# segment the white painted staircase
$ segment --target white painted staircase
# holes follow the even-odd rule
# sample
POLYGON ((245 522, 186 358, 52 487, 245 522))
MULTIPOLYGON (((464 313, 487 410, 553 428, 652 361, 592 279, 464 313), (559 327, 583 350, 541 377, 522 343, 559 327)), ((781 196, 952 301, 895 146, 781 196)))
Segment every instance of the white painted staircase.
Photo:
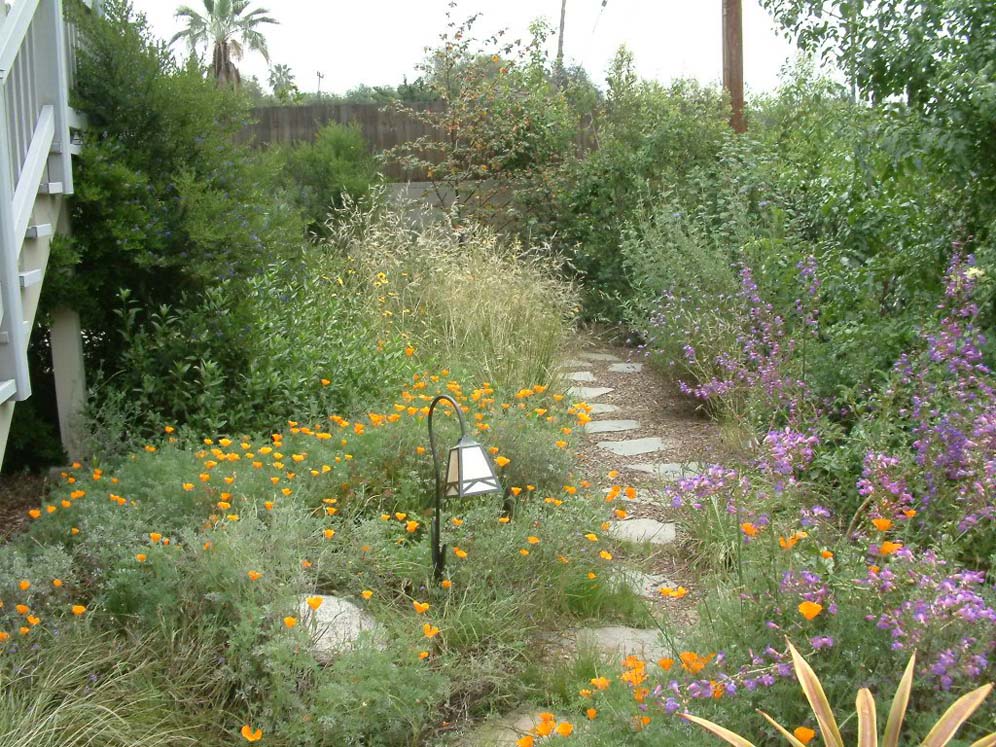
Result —
POLYGON ((75 31, 63 18, 62 0, 16 0, 9 9, 0 2, 0 462, 6 447, 15 403, 31 396, 27 351, 48 260, 50 243, 56 232, 68 230, 68 219, 64 207, 64 196, 73 193, 72 154, 78 151, 71 138, 71 130, 80 124, 78 115, 67 105, 74 69, 71 50, 75 45, 75 31))

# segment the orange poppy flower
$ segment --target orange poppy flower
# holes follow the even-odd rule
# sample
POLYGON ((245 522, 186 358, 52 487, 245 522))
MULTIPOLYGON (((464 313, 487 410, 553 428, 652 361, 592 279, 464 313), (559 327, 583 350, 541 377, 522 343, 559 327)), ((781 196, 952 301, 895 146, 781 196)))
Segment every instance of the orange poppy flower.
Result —
POLYGON ((412 603, 414 609, 417 614, 423 614, 430 608, 430 604, 426 602, 421 602, 414 599, 412 603))
POLYGON ((263 734, 262 730, 259 728, 253 729, 250 725, 246 724, 242 726, 240 732, 241 736, 248 742, 252 743, 258 741, 262 738, 263 734))
POLYGON ((804 601, 797 606, 800 613, 807 621, 811 621, 820 614, 824 609, 821 604, 809 601, 804 601))

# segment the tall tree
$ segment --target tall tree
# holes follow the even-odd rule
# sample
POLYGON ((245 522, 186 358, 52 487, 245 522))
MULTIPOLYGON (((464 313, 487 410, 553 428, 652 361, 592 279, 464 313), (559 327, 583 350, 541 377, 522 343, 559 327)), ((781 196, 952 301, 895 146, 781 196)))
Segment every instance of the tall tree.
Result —
POLYGON ((205 14, 201 13, 188 6, 181 6, 175 14, 176 18, 185 20, 187 26, 171 38, 171 44, 181 39, 186 39, 192 53, 198 55, 201 47, 210 48, 212 53, 212 72, 218 85, 231 85, 238 87, 240 83, 240 75, 235 61, 241 59, 245 49, 260 53, 268 63, 269 57, 265 38, 259 28, 264 24, 277 24, 276 20, 267 15, 269 11, 264 8, 249 9, 249 0, 203 0, 205 14))

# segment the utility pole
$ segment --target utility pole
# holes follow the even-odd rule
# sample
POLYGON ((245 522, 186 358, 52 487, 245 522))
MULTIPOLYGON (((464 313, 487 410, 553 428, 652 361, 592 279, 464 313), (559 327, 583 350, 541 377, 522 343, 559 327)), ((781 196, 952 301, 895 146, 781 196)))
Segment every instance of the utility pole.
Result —
POLYGON ((563 55, 565 23, 567 0, 561 0, 561 8, 557 55, 556 60, 556 67, 558 76, 563 77, 563 72, 564 68, 563 64, 564 54, 563 55))
POLYGON ((730 98, 732 109, 730 124, 735 132, 740 133, 746 132, 747 127, 744 112, 743 47, 742 0, 722 0, 723 6, 723 85, 730 98))
POLYGON ((322 81, 325 76, 320 70, 317 73, 318 84, 317 95, 317 99, 321 100, 321 85, 322 81))

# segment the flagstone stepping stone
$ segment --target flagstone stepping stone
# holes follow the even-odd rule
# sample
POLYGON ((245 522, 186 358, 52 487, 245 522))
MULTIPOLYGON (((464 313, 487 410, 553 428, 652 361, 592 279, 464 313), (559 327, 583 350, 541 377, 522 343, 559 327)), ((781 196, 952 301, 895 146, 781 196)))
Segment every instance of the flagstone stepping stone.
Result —
POLYGON ((619 574, 620 581, 627 586, 636 594, 643 597, 653 599, 661 599, 659 588, 664 587, 676 587, 674 583, 666 577, 658 574, 648 574, 635 569, 623 569, 619 574))
POLYGON ((580 401, 585 401, 596 398, 615 390, 609 387, 585 387, 579 386, 568 388, 567 393, 570 396, 580 401))
POLYGON ((600 441, 597 445, 601 448, 621 456, 635 456, 662 450, 669 448, 670 444, 659 437, 647 437, 643 438, 615 441, 600 441))
POLYGON ((662 480, 676 480, 695 476, 700 473, 703 465, 693 462, 688 464, 668 463, 640 463, 627 465, 628 469, 652 475, 662 480))
POLYGON ((609 372, 624 373, 638 373, 642 371, 643 365, 642 363, 614 363, 609 366, 609 372))
POLYGON ((604 403, 595 403, 590 405, 590 414, 596 415, 607 414, 617 412, 620 408, 615 405, 604 403))
POLYGON ((383 640, 379 640, 380 627, 371 615, 350 601, 332 596, 317 595, 322 597, 322 604, 314 612, 307 604, 307 596, 300 597, 298 616, 302 624, 312 633, 312 652, 319 661, 329 661, 339 652, 355 647, 363 636, 372 638, 376 646, 383 646, 383 640))
POLYGON ((673 543, 676 538, 676 528, 673 522, 664 523, 648 518, 636 518, 618 522, 613 522, 608 534, 617 539, 635 543, 648 543, 656 545, 664 545, 673 543))
POLYGON ((590 362, 581 360, 572 359, 561 362, 559 365, 560 368, 564 368, 579 369, 584 368, 590 365, 590 362))
MULTIPOLYGON (((459 740, 458 744, 462 747, 516 747, 517 740, 534 731, 540 722, 539 713, 543 710, 538 708, 534 710, 518 710, 495 719, 487 721, 459 740)), ((577 726, 577 719, 568 719, 558 718, 558 720, 569 720, 577 726)))
POLYGON ((568 373, 567 378, 573 381, 584 382, 593 382, 596 380, 594 374, 589 371, 575 371, 577 372, 568 373))
POLYGON ((595 361, 614 362, 618 362, 621 360, 616 356, 611 354, 594 352, 585 352, 580 354, 580 357, 595 361))
POLYGON ((649 661, 654 661, 669 656, 669 649, 665 644, 658 629, 642 629, 623 626, 605 626, 605 627, 577 629, 574 635, 575 646, 579 649, 593 649, 603 656, 613 660, 621 660, 630 655, 634 655, 649 661))
POLYGON ((592 434, 620 432, 629 431, 639 429, 640 423, 635 420, 600 420, 586 423, 584 427, 587 433, 592 434))

